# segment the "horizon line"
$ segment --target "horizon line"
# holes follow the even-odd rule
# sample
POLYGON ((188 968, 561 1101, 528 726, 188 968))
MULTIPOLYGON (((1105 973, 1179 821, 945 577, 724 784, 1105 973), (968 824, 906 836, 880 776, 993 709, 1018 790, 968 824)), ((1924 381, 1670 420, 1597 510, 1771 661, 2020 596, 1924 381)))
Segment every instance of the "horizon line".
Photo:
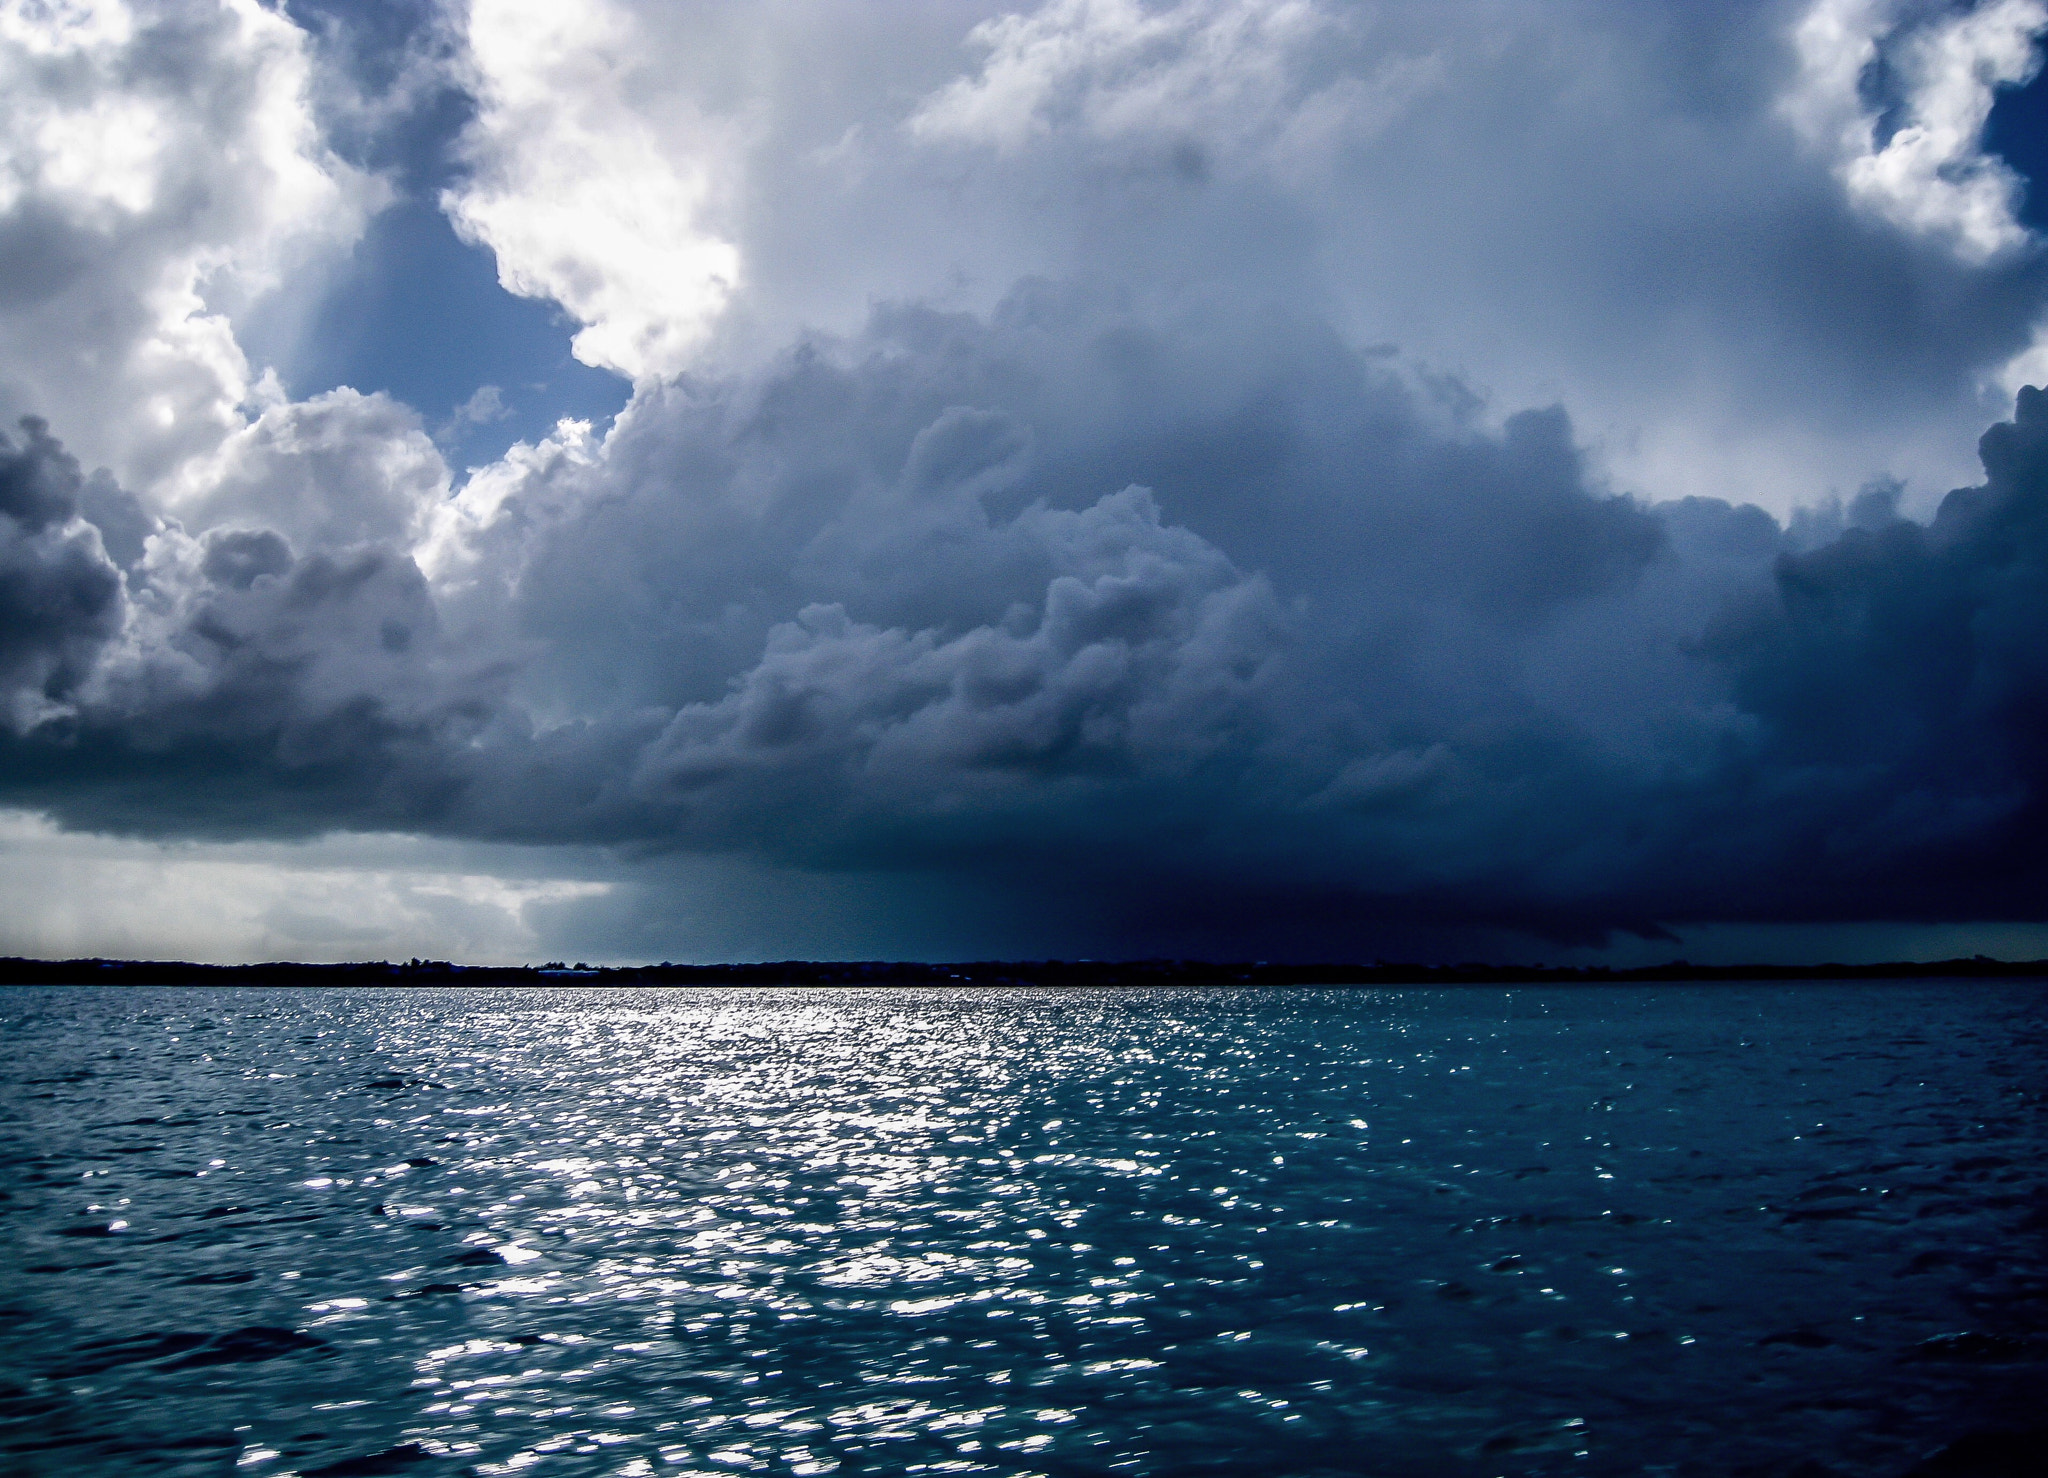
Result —
POLYGON ((1931 961, 1893 961, 1863 964, 1697 964, 1681 959, 1641 966, 1331 961, 1305 963, 1156 957, 1124 960, 801 960, 605 965, 552 961, 542 965, 466 965, 443 960, 213 963, 87 957, 62 961, 0 956, 0 985, 192 984, 194 975, 216 981, 261 975, 267 984, 373 984, 446 983, 457 977, 475 985, 577 982, 653 985, 815 986, 904 985, 1012 987, 1047 986, 1295 986, 1739 982, 1743 981, 2048 978, 2048 960, 2008 961, 1979 955, 1931 961))

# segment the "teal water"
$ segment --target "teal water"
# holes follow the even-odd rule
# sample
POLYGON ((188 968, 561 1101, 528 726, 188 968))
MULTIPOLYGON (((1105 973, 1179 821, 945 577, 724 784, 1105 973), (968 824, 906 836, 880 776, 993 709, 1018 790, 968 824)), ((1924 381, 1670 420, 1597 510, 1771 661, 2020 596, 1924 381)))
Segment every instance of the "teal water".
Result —
POLYGON ((2048 986, 1917 984, 1414 990, 0 991, 0 1471, 20 1475, 727 1474, 1902 1474, 1956 1442, 1939 1473, 1996 1472, 2048 1404, 2048 986))

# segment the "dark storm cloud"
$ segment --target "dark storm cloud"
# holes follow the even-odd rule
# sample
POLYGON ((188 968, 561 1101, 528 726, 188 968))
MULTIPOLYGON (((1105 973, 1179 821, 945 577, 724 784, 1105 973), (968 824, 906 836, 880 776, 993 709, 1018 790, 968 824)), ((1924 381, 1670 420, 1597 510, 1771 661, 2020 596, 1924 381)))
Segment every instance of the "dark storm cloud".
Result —
MULTIPOLYGON (((82 520, 78 471, 40 431, 8 458, 9 551, 36 549, 36 607, 68 614, 18 626, 48 710, 19 714, 4 760, 8 796, 77 825, 209 837, 395 827, 498 841, 583 842, 929 885, 988 918, 1055 921, 1071 948, 1329 953, 1529 931, 1565 941, 1709 920, 2038 917, 2048 629, 2048 401, 2033 391, 1984 439, 1985 485, 1952 494, 1930 525, 1899 518, 1883 488, 1789 533, 1761 510, 1711 498, 1649 506, 1602 488, 1559 411, 1521 413, 1492 430, 1460 386, 1408 376, 1314 324, 1267 312, 1146 313, 1113 293, 1027 283, 991 318, 888 308, 854 341, 814 340, 758 373, 645 391, 602 449, 555 447, 470 486, 423 545, 397 539, 393 486, 350 469, 282 502, 293 532, 263 525, 256 493, 235 493, 236 521, 195 536, 167 526, 123 583, 82 520)), ((271 465, 253 452, 222 464, 242 486, 271 465)))
POLYGON ((1775 570, 1776 603, 1755 614, 1730 616, 1711 643, 1735 673, 1737 700, 1762 723, 1764 739, 1748 800, 1777 814, 1771 842, 1784 883, 1779 907, 1790 915, 1953 917, 1973 911, 2031 918, 2043 894, 2043 782, 2048 779, 2048 397, 2031 387, 2020 392, 2014 422, 1993 426, 1981 441, 1986 483, 1949 494, 1929 526, 1885 516, 1881 503, 1830 545, 1781 558, 1775 570))
POLYGON ((0 432, 0 698, 20 723, 40 717, 37 700, 61 700, 82 680, 102 644, 118 630, 121 619, 122 578, 105 553, 96 530, 77 519, 86 485, 76 461, 65 453, 39 420, 23 419, 18 442, 0 432))
MULTIPOLYGON (((448 762, 491 712, 499 680, 489 659, 449 650, 428 585, 409 555, 387 544, 362 542, 298 551, 272 528, 223 526, 193 537, 175 525, 157 526, 102 472, 90 480, 40 423, 30 420, 21 449, 0 438, 0 671, 11 699, 5 768, 13 795, 78 817, 152 834, 223 836, 298 834, 337 825, 404 825, 434 815, 451 782, 448 762), (137 546, 124 580, 88 516, 106 519, 110 543, 137 546)), ((383 489, 355 489, 360 503, 378 512, 383 489)), ((337 503, 353 486, 345 476, 333 478, 337 503)))

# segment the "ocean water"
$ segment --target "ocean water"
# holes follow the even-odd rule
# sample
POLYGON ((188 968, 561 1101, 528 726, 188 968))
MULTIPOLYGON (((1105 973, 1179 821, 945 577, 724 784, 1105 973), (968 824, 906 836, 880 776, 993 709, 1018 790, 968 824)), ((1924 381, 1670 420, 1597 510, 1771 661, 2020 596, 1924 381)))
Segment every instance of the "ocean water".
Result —
POLYGON ((0 1471, 11 1475, 898 1474, 1880 1475, 1945 1474, 2042 1472, 2048 1408, 2048 985, 1921 984, 1413 990, 0 990, 0 1471))

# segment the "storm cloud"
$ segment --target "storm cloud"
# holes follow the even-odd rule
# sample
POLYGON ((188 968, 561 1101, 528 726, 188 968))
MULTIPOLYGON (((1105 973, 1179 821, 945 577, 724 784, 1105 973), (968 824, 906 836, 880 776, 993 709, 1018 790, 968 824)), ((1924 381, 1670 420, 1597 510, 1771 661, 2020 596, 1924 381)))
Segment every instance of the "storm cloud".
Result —
POLYGON ((33 726, 47 705, 60 700, 83 680, 100 648, 120 627, 121 579, 105 553, 98 531, 78 518, 83 483, 76 460, 65 454, 39 420, 23 419, 20 443, 0 435, 0 689, 16 726, 33 726))
POLYGON ((634 382, 609 428, 570 420, 475 467, 452 468, 415 409, 372 386, 309 389, 250 374, 238 347, 183 358, 212 430, 158 415, 138 374, 216 320, 108 268, 0 306, 0 334, 55 336, 45 367, 7 348, 11 402, 34 414, 0 445, 0 800, 80 831, 245 844, 366 832, 604 855, 634 889, 561 892, 559 925, 662 948, 658 917, 697 898, 803 916, 806 898, 881 922, 842 939, 1054 940, 1065 951, 1321 956, 1579 946, 1714 923, 2046 921, 2041 830, 2048 745, 2048 396, 1998 387, 2026 366, 2048 289, 2018 174, 1978 148, 1996 89, 2028 80, 2048 14, 2014 2, 1927 16, 1825 4, 1654 24, 1563 12, 1556 26, 1604 37, 1614 65, 1574 93, 1536 15, 1506 6, 1501 50, 1478 55, 1413 16, 1229 3, 1056 3, 969 26, 905 8, 883 100, 854 75, 868 35, 835 10, 776 28, 702 16, 706 48, 768 48, 816 85, 811 102, 774 66, 746 98, 685 69, 665 91, 647 69, 682 43, 662 15, 603 5, 547 42, 482 0, 406 30, 387 93, 358 95, 362 35, 195 5, 66 44, 86 56, 54 83, 53 43, 8 43, 68 126, 95 85, 171 114, 182 104, 141 58, 271 69, 194 129, 257 129, 262 108, 295 110, 229 216, 178 206, 159 179, 128 205, 83 199, 45 159, 7 219, 67 220, 65 240, 148 228, 186 291, 209 250, 249 280, 376 206, 381 177, 325 141, 417 122, 423 75, 471 100, 445 132, 448 229, 492 253, 506 288, 562 306, 579 355, 634 382), (1494 114, 1480 81, 1504 56, 1558 107, 1463 178, 1550 194, 1458 197, 1460 245, 1436 235, 1437 155, 1494 114), (1948 464, 1963 414, 1981 431, 1981 483, 1945 493, 1905 479, 1948 464), (119 348, 109 421, 93 424, 79 366, 119 348), (1870 478, 1786 494, 1786 476, 1821 466, 1870 478), (1606 239, 1558 256, 1607 191, 1606 239), (798 248, 793 200, 842 246, 798 248), (1645 129, 1587 153, 1596 123, 1625 115, 1645 129), (1731 423, 1745 429, 1697 467, 1664 473, 1731 423), (1470 215, 1498 207, 1527 228, 1511 245, 1470 215), (815 195, 823 158, 866 192, 815 195), (606 223, 650 179, 657 210, 606 223), (1011 221, 999 196, 1021 190, 1041 218, 1011 221), (95 290, 128 317, 76 309, 95 290))
POLYGON ((104 654, 40 691, 65 711, 17 727, 7 762, 12 795, 82 827, 231 836, 374 827, 483 839, 725 853, 813 871, 972 876, 1029 912, 1082 907, 1109 939, 1361 948, 1415 918, 1584 938, 1682 921, 2023 914, 2038 893, 2048 540, 2048 402, 2034 390, 1983 440, 1987 482, 1950 495, 1930 525, 1901 518, 1878 492, 1813 548, 1756 508, 1702 500, 1648 506, 1593 487, 1561 413, 1526 413, 1489 432, 1368 360, 1283 334, 1233 396, 1161 385, 1148 371, 1186 347, 1113 314, 1098 324, 1097 383, 1075 383, 1078 324, 1061 324, 1059 374, 1030 362, 1048 306, 996 321, 888 314, 866 341, 798 352, 760 377, 642 399, 601 449, 542 448, 519 476, 457 496, 420 556, 374 541, 301 551, 269 527, 158 536, 128 598, 128 641, 109 652, 120 579, 76 517, 60 557, 98 576, 39 636, 44 652, 104 654), (1084 434, 1043 402, 1073 396, 1118 407, 1084 434))

